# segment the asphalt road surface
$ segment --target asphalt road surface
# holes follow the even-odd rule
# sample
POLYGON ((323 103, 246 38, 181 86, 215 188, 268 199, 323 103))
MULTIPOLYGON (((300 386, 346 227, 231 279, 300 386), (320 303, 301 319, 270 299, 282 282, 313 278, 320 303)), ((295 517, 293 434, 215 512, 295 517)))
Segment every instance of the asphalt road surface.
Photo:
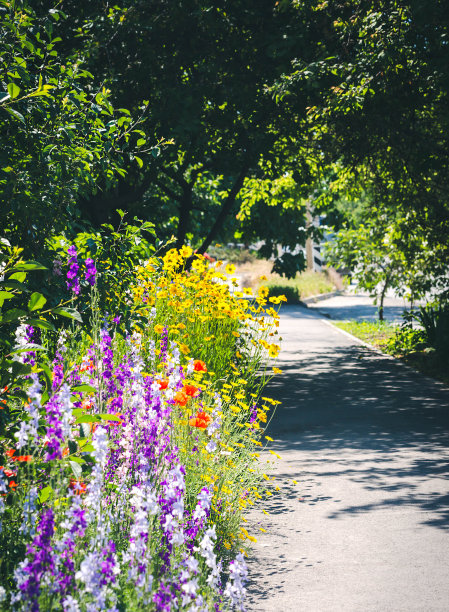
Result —
POLYGON ((379 355, 342 334, 316 311, 295 306, 283 306, 280 329, 284 341, 279 366, 285 373, 272 381, 270 393, 282 402, 266 432, 276 440, 270 447, 283 457, 271 469, 281 490, 262 506, 270 513, 267 517, 257 508, 250 516, 250 530, 258 539, 249 563, 251 580, 247 605, 248 612, 350 612, 449 611, 449 389, 406 368, 393 359, 379 355))

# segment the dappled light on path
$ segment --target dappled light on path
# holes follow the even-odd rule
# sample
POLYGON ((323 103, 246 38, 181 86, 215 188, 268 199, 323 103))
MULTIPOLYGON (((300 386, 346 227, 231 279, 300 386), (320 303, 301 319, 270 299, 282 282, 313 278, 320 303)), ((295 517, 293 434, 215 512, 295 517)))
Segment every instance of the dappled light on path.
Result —
POLYGON ((267 431, 276 440, 271 447, 283 457, 272 471, 282 492, 270 498, 265 506, 270 515, 263 521, 255 512, 252 519, 267 529, 255 546, 255 561, 250 569, 254 578, 249 609, 262 611, 369 610, 446 610, 449 594, 449 390, 441 384, 425 378, 398 363, 350 340, 308 310, 291 307, 284 310, 280 333, 284 339, 280 366, 284 374, 272 380, 270 394, 282 402, 267 431))

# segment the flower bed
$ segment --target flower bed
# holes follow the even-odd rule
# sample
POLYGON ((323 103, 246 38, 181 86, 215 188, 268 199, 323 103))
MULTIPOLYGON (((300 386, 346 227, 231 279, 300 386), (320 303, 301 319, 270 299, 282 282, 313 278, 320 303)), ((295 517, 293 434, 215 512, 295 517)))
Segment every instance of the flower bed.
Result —
MULTIPOLYGON (((184 268, 192 253, 188 247, 141 265, 126 300, 129 316, 125 327, 120 312, 99 313, 95 283, 95 265, 91 259, 84 261, 86 287, 91 286, 91 324, 86 329, 77 324, 60 332, 51 362, 52 334, 25 326, 18 329, 14 360, 27 368, 21 384, 24 402, 6 389, 3 407, 11 419, 2 443, 3 464, 0 473, 0 510, 2 517, 0 576, 0 597, 2 609, 86 611, 107 610, 222 610, 244 609, 246 569, 244 558, 246 541, 255 539, 240 525, 245 508, 263 495, 257 459, 272 400, 260 397, 266 378, 261 371, 266 355, 275 356, 280 348, 271 340, 276 333, 277 316, 262 290, 253 303, 232 296, 222 274, 202 257, 196 256, 189 271, 184 268)), ((68 287, 80 295, 79 264, 75 247, 69 249, 68 287)))

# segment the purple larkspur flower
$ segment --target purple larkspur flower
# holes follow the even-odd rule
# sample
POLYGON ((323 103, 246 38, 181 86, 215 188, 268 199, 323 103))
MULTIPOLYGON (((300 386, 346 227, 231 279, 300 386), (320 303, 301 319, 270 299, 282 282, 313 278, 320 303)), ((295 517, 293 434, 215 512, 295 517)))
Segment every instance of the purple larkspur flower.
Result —
POLYGON ((67 289, 71 290, 75 295, 79 295, 80 291, 79 276, 79 266, 78 264, 76 247, 72 244, 68 249, 69 258, 68 260, 67 283, 67 289))
POLYGON ((56 276, 61 276, 62 274, 62 261, 58 259, 55 259, 53 262, 53 274, 56 276))
POLYGON ((225 589, 224 594, 230 598, 233 607, 243 612, 245 611, 244 602, 246 594, 245 583, 248 575, 246 563, 242 553, 240 552, 237 556, 234 561, 231 561, 229 568, 230 579, 225 589))
POLYGON ((167 357, 168 337, 168 331, 167 327, 164 326, 161 337, 160 346, 161 353, 160 358, 163 363, 165 362, 167 357))
POLYGON ((39 612, 39 598, 42 582, 45 574, 54 575, 54 563, 53 552, 51 541, 54 531, 54 517, 52 508, 44 509, 37 528, 37 532, 32 542, 27 548, 27 557, 20 565, 15 574, 17 585, 22 595, 21 599, 26 605, 25 609, 35 612, 39 612))
POLYGON ((89 258, 88 257, 85 261, 86 271, 85 276, 85 280, 92 286, 94 286, 96 281, 96 277, 97 271, 93 259, 89 258))

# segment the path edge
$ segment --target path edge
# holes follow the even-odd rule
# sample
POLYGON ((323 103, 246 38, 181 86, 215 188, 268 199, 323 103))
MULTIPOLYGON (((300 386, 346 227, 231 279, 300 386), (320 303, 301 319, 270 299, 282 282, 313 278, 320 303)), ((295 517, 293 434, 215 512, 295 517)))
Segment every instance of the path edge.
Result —
POLYGON ((340 328, 324 317, 323 322, 347 337, 359 344, 367 348, 378 355, 395 362, 401 367, 406 369, 410 373, 417 374, 426 380, 444 389, 449 391, 449 386, 441 381, 424 374, 405 363, 401 359, 387 353, 385 353, 376 347, 358 338, 349 332, 340 328))

